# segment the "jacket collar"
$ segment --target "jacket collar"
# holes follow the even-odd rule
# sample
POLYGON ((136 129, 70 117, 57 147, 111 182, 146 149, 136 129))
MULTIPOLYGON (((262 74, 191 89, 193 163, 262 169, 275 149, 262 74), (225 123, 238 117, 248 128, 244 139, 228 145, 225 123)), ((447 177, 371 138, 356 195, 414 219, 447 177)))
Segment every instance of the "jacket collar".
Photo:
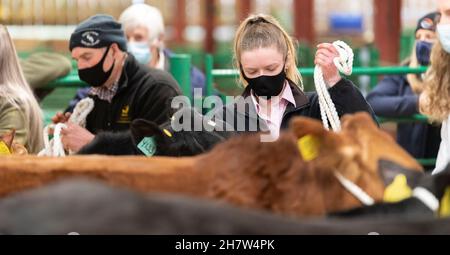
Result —
POLYGON ((138 72, 139 68, 139 63, 134 57, 131 53, 128 53, 123 67, 121 76, 119 80, 119 84, 118 93, 129 86, 129 81, 130 77, 132 77, 138 72))

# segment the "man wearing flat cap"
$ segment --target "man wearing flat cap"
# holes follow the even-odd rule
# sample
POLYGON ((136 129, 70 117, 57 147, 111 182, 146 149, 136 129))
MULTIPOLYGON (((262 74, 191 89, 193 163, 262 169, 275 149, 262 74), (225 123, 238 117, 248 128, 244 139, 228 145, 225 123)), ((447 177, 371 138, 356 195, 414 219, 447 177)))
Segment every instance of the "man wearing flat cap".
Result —
MULTIPOLYGON (((120 23, 116 22, 113 17, 106 15, 95 15, 80 23, 70 37, 70 49, 72 56, 77 62, 79 78, 91 86, 90 96, 95 102, 94 108, 86 120, 86 129, 71 123, 67 123, 67 128, 62 131, 62 141, 66 149, 76 152, 86 145, 93 141, 98 134, 106 131, 115 132, 128 130, 133 119, 145 119, 160 124, 167 122, 175 111, 171 108, 171 100, 175 97, 181 95, 178 84, 171 75, 163 71, 152 69, 140 64, 131 54, 127 54, 127 48, 126 39, 120 23)), ((53 123, 67 122, 70 114, 58 113, 53 119, 53 123)))

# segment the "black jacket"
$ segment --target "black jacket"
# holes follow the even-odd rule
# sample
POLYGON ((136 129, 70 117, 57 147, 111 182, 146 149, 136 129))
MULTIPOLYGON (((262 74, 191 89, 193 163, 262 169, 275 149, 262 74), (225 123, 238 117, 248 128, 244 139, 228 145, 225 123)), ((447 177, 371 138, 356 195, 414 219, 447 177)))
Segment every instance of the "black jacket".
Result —
MULTIPOLYGON (((358 89, 353 84, 350 80, 345 79, 341 79, 336 85, 329 89, 330 96, 336 107, 337 112, 340 118, 345 114, 349 114, 364 111, 369 113, 376 122, 375 114, 358 89)), ((232 126, 237 133, 244 133, 254 131, 267 131, 268 129, 265 123, 256 113, 254 104, 247 100, 248 103, 244 110, 240 103, 235 103, 225 106, 222 111, 216 112, 215 116, 232 126), (242 130, 242 125, 237 125, 240 123, 245 123, 245 130, 242 130), (234 120, 227 119, 227 116, 234 116, 234 120), (255 125, 258 129, 254 130, 255 125)), ((284 114, 281 126, 282 130, 287 128, 290 120, 294 117, 299 116, 303 116, 321 120, 321 116, 318 95, 314 92, 309 92, 305 93, 298 88, 293 82, 289 83, 297 106, 289 103, 284 114)), ((251 92, 247 87, 242 96, 244 98, 249 98, 251 92)))
POLYGON ((87 116, 87 129, 92 133, 96 134, 102 131, 112 131, 114 132, 128 130, 131 122, 135 119, 145 119, 158 124, 162 124, 168 121, 175 111, 171 107, 172 98, 181 95, 178 84, 169 73, 155 69, 151 69, 143 65, 139 64, 133 56, 129 54, 125 62, 122 74, 119 83, 119 88, 111 103, 100 99, 96 96, 91 96, 94 100, 95 104, 93 111, 87 116))
MULTIPOLYGON (((237 134, 262 131, 267 131, 266 123, 257 116, 254 104, 249 100, 243 109, 242 105, 236 102, 212 112, 212 114, 205 117, 197 113, 192 109, 182 109, 173 115, 172 121, 158 127, 152 123, 147 123, 137 120, 132 122, 131 131, 123 135, 105 133, 96 137, 94 141, 79 152, 83 154, 102 154, 115 155, 142 154, 136 145, 145 137, 154 137, 156 142, 156 155, 165 156, 180 156, 195 155, 209 150, 219 143, 237 134), (212 120, 214 127, 209 130, 205 128, 199 131, 194 131, 195 123, 212 123, 207 120, 212 120), (186 120, 190 120, 187 126, 190 130, 181 130, 180 125, 186 128, 186 120), (173 135, 167 136, 163 130, 169 131, 173 135), (226 116, 234 116, 234 119, 227 119, 226 116), (241 124, 246 123, 241 131, 241 124)), ((343 79, 329 91, 339 116, 362 111, 370 113, 375 121, 375 116, 371 108, 357 88, 349 80, 343 79)), ((316 93, 304 93, 292 82, 290 86, 297 106, 291 104, 287 106, 282 123, 282 129, 287 128, 290 120, 296 116, 304 116, 317 119, 321 119, 318 97, 316 93)), ((246 89, 242 98, 248 98, 250 91, 246 89)))

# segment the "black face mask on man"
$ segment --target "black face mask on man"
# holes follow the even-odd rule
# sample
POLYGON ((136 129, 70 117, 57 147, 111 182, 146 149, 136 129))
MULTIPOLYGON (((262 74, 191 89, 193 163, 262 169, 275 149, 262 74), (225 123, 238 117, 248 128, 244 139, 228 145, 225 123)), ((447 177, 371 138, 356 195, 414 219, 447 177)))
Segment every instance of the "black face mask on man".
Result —
POLYGON ((285 70, 285 65, 279 74, 272 76, 268 76, 264 75, 254 78, 248 78, 245 74, 241 65, 242 74, 244 78, 248 83, 249 88, 254 92, 256 96, 261 97, 266 97, 268 100, 272 97, 277 96, 281 93, 284 87, 286 78, 287 76, 285 70))
POLYGON ((112 72, 115 65, 115 61, 109 70, 105 72, 104 70, 103 72, 103 66, 107 55, 110 49, 110 47, 108 47, 105 53, 99 63, 92 67, 79 70, 78 71, 79 77, 80 79, 88 84, 93 87, 99 87, 103 85, 108 80, 111 75, 112 72))

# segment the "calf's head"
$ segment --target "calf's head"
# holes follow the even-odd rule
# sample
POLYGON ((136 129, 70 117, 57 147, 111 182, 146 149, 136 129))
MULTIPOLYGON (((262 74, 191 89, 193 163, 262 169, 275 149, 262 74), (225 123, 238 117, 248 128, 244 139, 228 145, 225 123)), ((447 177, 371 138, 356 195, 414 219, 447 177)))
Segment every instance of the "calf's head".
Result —
POLYGON ((210 196, 244 206, 269 210, 295 216, 303 216, 322 215, 328 212, 339 211, 355 207, 361 206, 361 202, 345 189, 335 176, 337 172, 361 188, 376 201, 382 201, 386 185, 378 169, 378 161, 383 160, 388 160, 413 171, 421 171, 422 167, 391 138, 377 127, 369 115, 362 113, 347 116, 342 119, 342 131, 338 133, 331 132, 324 129, 321 122, 309 118, 299 117, 292 120, 289 130, 283 133, 277 141, 272 143, 261 143, 259 136, 247 135, 234 138, 227 142, 219 145, 199 161, 199 168, 215 171, 215 176, 210 185, 210 196))

